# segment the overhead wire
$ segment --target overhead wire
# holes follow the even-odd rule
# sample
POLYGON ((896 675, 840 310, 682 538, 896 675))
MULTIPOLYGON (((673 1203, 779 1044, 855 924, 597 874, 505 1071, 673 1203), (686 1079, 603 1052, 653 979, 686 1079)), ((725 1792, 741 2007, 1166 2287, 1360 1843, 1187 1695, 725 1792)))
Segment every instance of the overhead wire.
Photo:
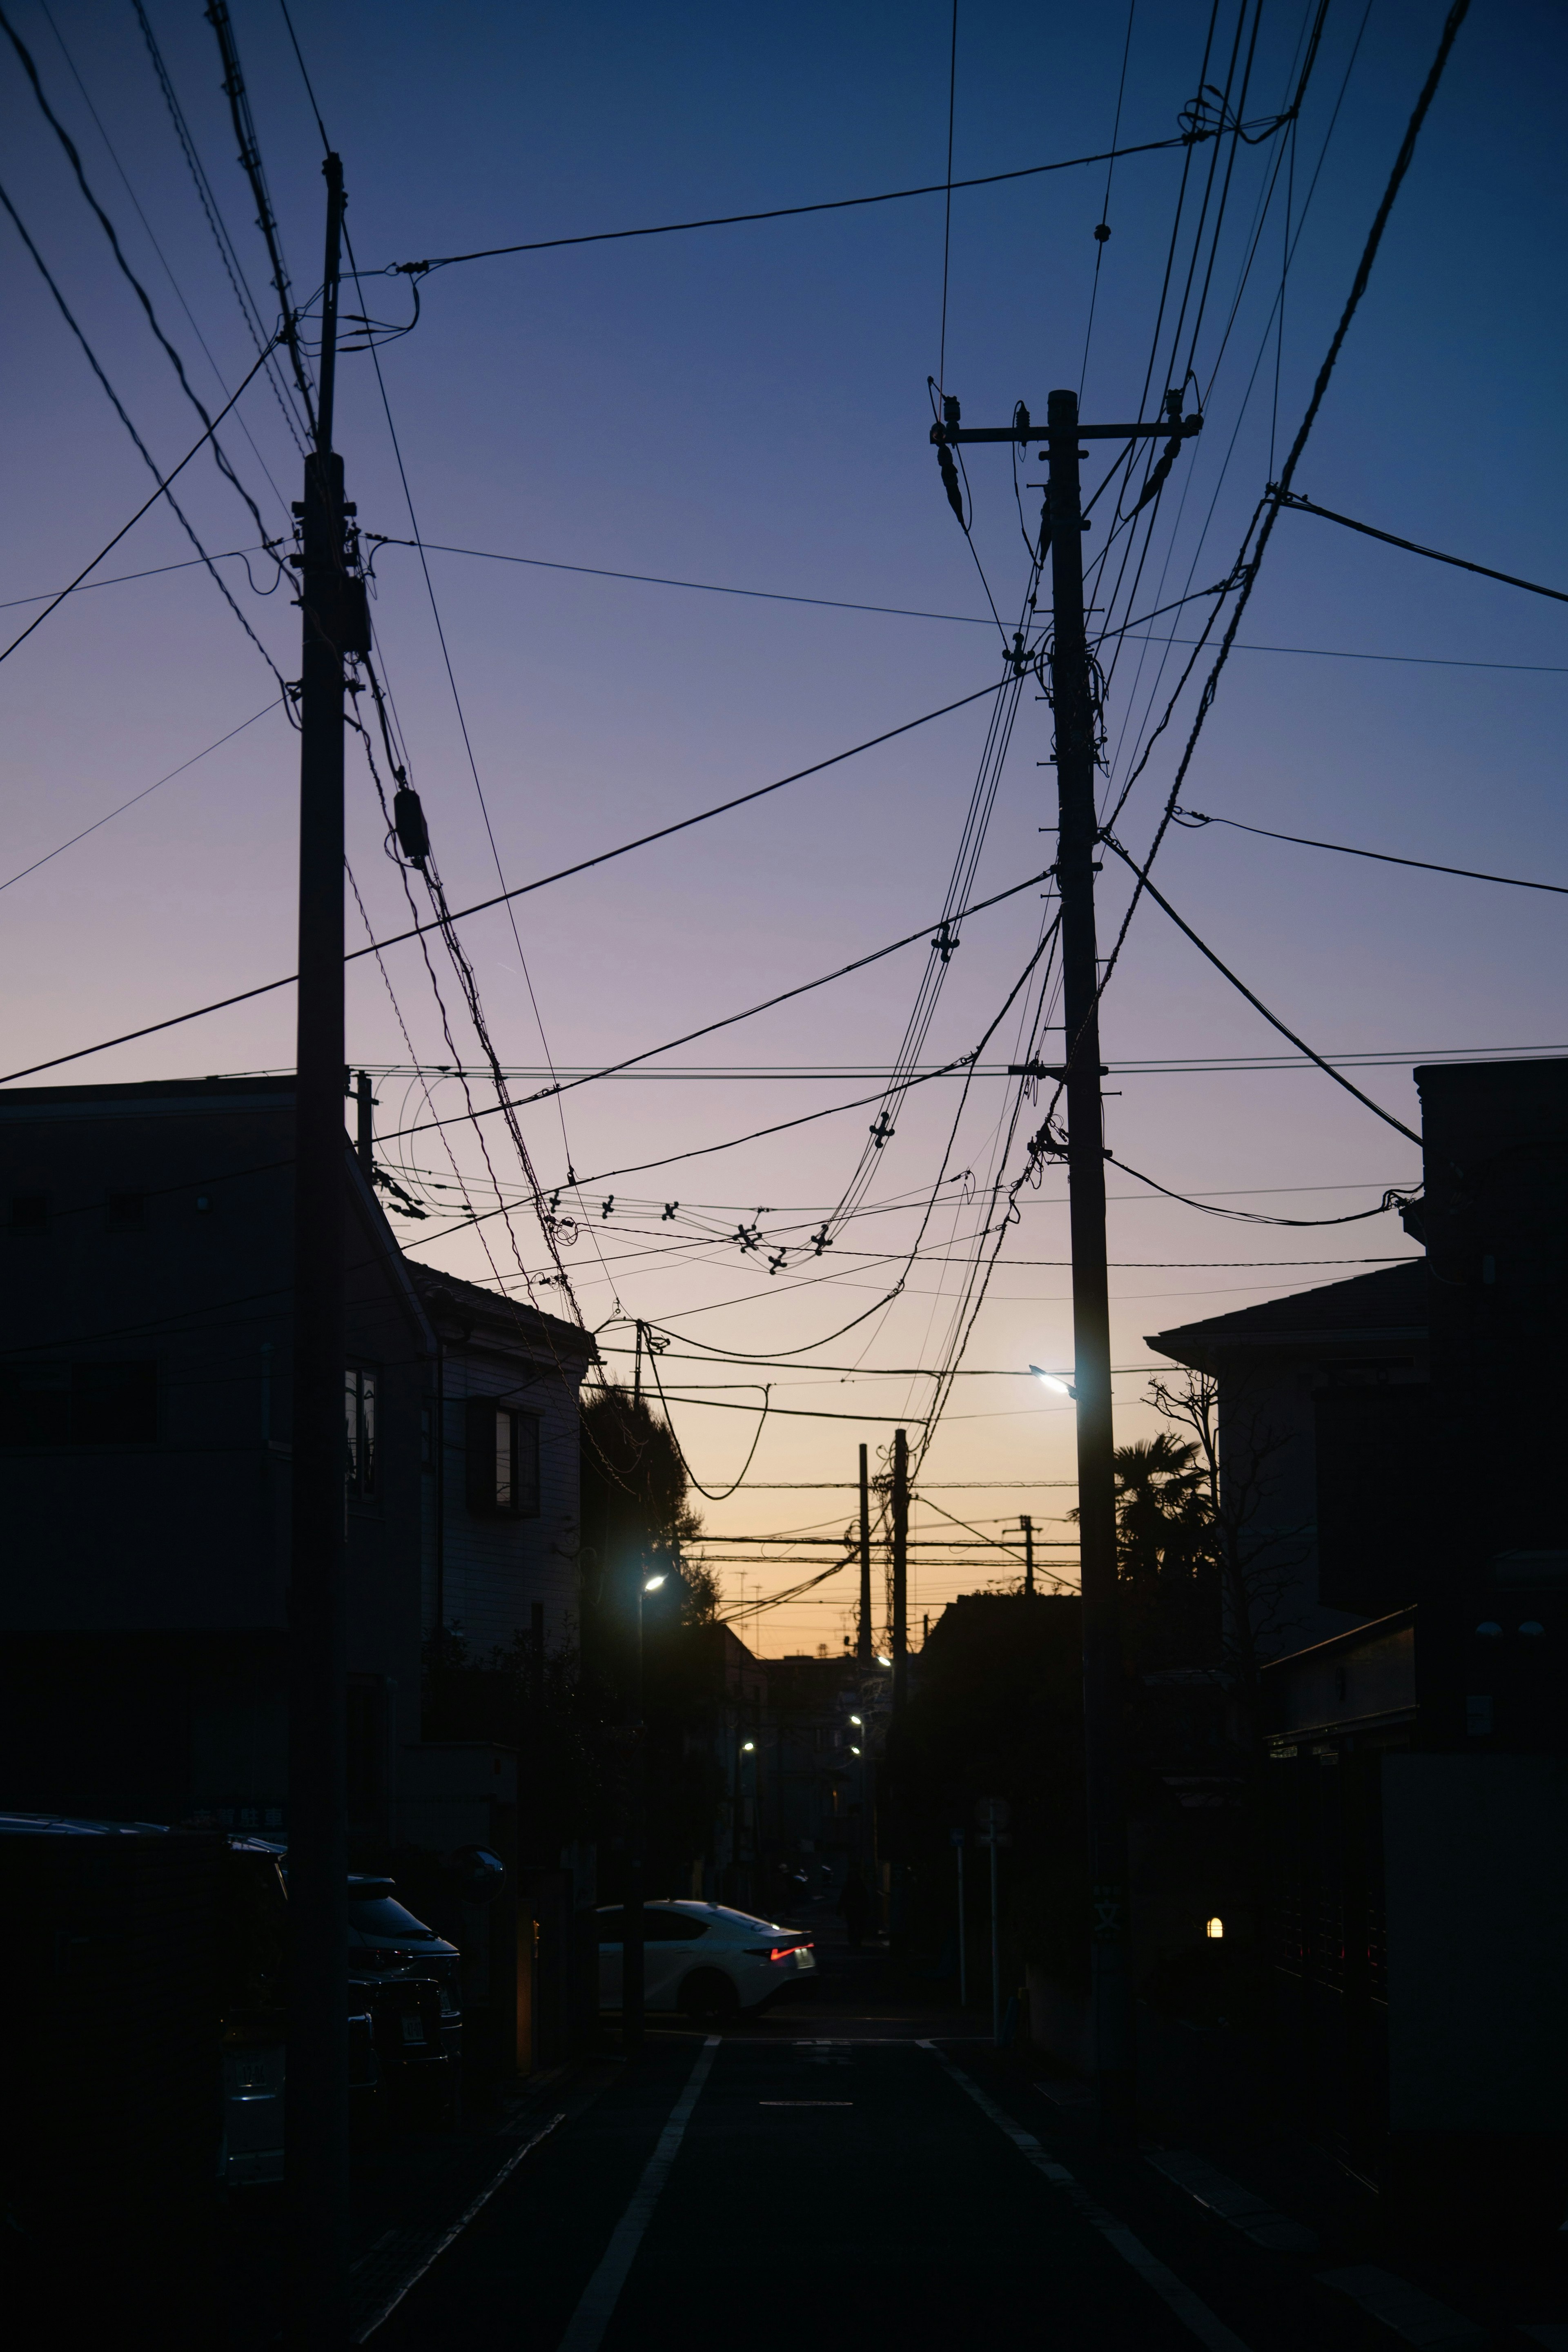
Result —
MULTIPOLYGON (((157 484, 156 489, 72 580, 0 652, 2 663, 40 627, 161 498, 165 499, 197 551, 197 555, 273 675, 288 706, 288 686, 218 572, 211 557, 169 487, 207 443, 212 428, 205 431, 167 475, 160 470, 117 394, 5 189, 0 184, 0 201, 24 241, 58 306, 157 484)), ((237 404, 264 363, 258 359, 212 425, 220 425, 237 404)))
POLYGON ((277 709, 277 702, 271 698, 266 706, 207 746, 82 829, 0 882, 0 890, 5 890, 106 825, 184 773, 277 709))
POLYGON ((176 138, 226 278, 258 353, 266 356, 268 379, 297 452, 302 459, 308 446, 288 381, 275 362, 279 335, 268 331, 224 218, 222 209, 201 159, 142 0, 132 0, 176 138))
POLYGON ((370 275, 426 275, 437 269, 479 260, 595 244, 616 242, 866 207, 978 187, 992 186, 1137 155, 1183 148, 1188 151, 1215 133, 1205 128, 1123 147, 1005 171, 847 197, 735 214, 519 242, 493 247, 388 265, 370 275))
MULTIPOLYGON (((174 370, 183 393, 202 419, 216 467, 247 506, 264 544, 268 535, 259 509, 216 438, 216 423, 190 382, 183 358, 162 327, 149 293, 127 258, 113 223, 89 183, 79 150, 47 99, 34 58, 0 5, 0 25, 16 53, 38 106, 65 152, 83 198, 97 219, 112 251, 117 267, 136 295, 151 331, 174 370)), ((286 577, 279 563, 279 578, 286 577)))
POLYGON ((1538 879, 1506 876, 1280 832, 1222 816, 1208 815, 1193 810, 1177 809, 1174 822, 1190 830, 1222 825, 1273 840, 1452 877, 1567 896, 1568 887, 1538 879))
POLYGON ((1332 338, 1319 370, 1307 406, 1279 479, 1255 510, 1237 567, 1238 592, 1218 652, 1205 685, 1152 845, 1141 865, 1131 861, 1135 886, 1111 951, 1099 974, 1095 1002, 1099 1003, 1114 971, 1151 868, 1173 819, 1182 787, 1215 697, 1228 655, 1257 579, 1281 504, 1321 407, 1339 357, 1367 287, 1388 222, 1470 1, 1452 0, 1433 60, 1405 132, 1332 338))
MULTIPOLYGON (((616 858, 670 837, 825 771, 996 692, 1004 681, 999 681, 778 780, 573 864, 521 886, 457 909, 448 919, 458 923, 510 900, 592 870, 616 858)), ((293 984, 297 975, 288 974, 90 1045, 0 1076, 1 1086, 202 1017, 293 984)), ((164 492, 162 481, 159 488, 47 609, 0 653, 1 661, 39 625, 164 492)), ((383 950, 440 929, 438 918, 377 941, 383 950)), ((368 947, 348 952, 344 961, 351 963, 374 951, 368 947)), ((168 478, 172 480, 181 469, 177 466, 168 478)), ((236 400, 247 387, 241 383, 236 400)))
MULTIPOLYGON (((221 390, 227 393, 227 383, 117 152, 51 9, 48 0, 39 0, 42 13, 155 255, 221 390)), ((237 421, 286 518, 290 510, 288 503, 242 414, 237 421)), ((253 326, 247 313, 256 348, 259 351, 266 340, 265 332, 253 326)))

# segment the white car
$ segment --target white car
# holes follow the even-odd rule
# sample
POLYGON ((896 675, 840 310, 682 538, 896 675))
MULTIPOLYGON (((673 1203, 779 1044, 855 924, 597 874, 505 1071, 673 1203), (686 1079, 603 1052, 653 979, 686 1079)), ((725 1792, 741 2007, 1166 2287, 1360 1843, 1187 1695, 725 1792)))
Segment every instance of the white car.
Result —
MULTIPOLYGON (((658 1900, 644 1903, 645 2009, 650 2012, 682 2012, 694 2022, 759 2011, 789 1985, 816 1971, 812 1939, 802 1930, 786 1927, 728 1907, 695 1900, 658 1900)), ((598 1910, 600 2009, 617 2010, 622 2006, 624 1910, 617 1905, 598 1910)))

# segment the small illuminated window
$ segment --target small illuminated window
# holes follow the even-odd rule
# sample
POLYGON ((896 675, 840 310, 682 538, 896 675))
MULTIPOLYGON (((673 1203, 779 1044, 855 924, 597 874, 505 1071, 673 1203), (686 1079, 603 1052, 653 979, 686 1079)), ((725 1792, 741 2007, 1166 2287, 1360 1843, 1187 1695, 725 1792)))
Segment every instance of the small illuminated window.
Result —
POLYGON ((1205 1937, 1209 1939, 1222 1939, 1224 1935, 1224 1922, 1219 1916, 1211 1916, 1205 1922, 1205 1937))

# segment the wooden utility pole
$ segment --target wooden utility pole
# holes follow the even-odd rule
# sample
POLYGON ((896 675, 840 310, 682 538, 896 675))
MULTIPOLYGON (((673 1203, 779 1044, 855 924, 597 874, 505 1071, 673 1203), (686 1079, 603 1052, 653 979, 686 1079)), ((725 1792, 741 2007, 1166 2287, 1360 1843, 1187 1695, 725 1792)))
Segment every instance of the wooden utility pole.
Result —
POLYGON ((360 1071, 355 1076, 355 1097, 357 1121, 356 1150, 360 1167, 367 1183, 374 1184, 374 1173, 373 1114, 374 1104, 371 1078, 365 1071, 360 1071))
MULTIPOLYGON (((1121 1761, 1121 1670, 1119 1636, 1099 998, 1094 896, 1098 720, 1085 626, 1079 441, 1169 437, 1154 473, 1163 480, 1182 442, 1202 429, 1201 416, 1182 419, 1180 394, 1167 396, 1165 419, 1130 425, 1080 425, 1076 393, 1049 394, 1044 452, 1049 472, 1041 556, 1047 540, 1052 567, 1052 636, 1049 656, 1049 696, 1055 718, 1065 1055, 1062 1067, 1027 1071, 1060 1081, 1066 1096, 1073 1290, 1087 1798, 1091 1888, 1091 1975, 1099 2110, 1103 2126, 1122 2135, 1131 2128, 1135 2108, 1133 2021, 1130 1971, 1126 1828, 1121 1761)), ((949 399, 931 434, 951 501, 955 496, 951 445, 968 442, 1021 443, 1040 437, 1023 407, 1008 427, 962 428, 956 401, 949 399)))
POLYGON ((1130 2127, 1136 2100, 1128 1930, 1127 1843, 1121 1749, 1121 1673, 1117 1608, 1113 1449, 1097 949, 1094 898, 1096 728, 1085 627, 1077 395, 1058 390, 1047 404, 1048 509, 1051 539, 1053 635, 1051 670, 1058 790, 1058 887, 1060 896, 1069 1216, 1073 1293, 1077 1442, 1096 2066, 1101 2121, 1111 2127, 1130 2127))
POLYGON ((1026 1595, 1032 1598, 1036 1591, 1032 1516, 1022 1515, 1020 1522, 1024 1538, 1026 1564, 1025 1588, 1026 1595))
POLYGON ((361 645, 363 586, 348 576, 342 461, 331 449, 342 191, 341 161, 331 154, 324 165, 328 194, 315 446, 305 461, 300 564, 302 629, 295 1189, 294 1194, 291 1570, 289 1591, 289 1959, 285 2172, 290 2204, 291 2344, 341 2352, 349 2333, 347 2259, 349 2167, 346 1759, 347 1663, 344 1428, 344 1215, 345 1212, 343 819, 344 651, 361 645))
POLYGON ((908 1695, 908 1526, 909 1512, 908 1442, 905 1429, 895 1430, 891 1498, 892 1599, 891 1650, 892 1664, 891 1705, 894 1720, 901 1715, 908 1695))
POLYGON ((860 1444, 858 1450, 859 1498, 859 1618, 856 1661, 862 1671, 868 1672, 873 1661, 871 1614, 871 1559, 868 1452, 867 1444, 860 1444))

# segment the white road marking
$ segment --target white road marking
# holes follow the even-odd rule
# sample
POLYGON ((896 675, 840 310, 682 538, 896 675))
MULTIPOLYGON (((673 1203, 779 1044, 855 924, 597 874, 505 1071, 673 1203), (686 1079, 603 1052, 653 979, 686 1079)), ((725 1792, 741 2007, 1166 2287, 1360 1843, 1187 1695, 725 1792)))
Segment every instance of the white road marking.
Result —
POLYGON ((1027 2159, 1049 2182, 1066 2191, 1076 2212, 1091 2225, 1210 2352, 1247 2352, 1247 2347, 1190 2288, 1152 2254, 1134 2233, 1085 2192, 1068 2169, 1049 2157, 1037 2138, 1018 2125, 931 2041, 921 2042, 1027 2159))
POLYGON ((720 2044, 718 2035, 707 2039, 627 2205, 560 2342, 559 2352, 596 2352, 615 2310, 633 2261, 646 2231, 720 2044))
MULTIPOLYGON (((353 2344, 362 2346, 380 2327, 507 2179, 532 2149, 566 2120, 564 2111, 554 2116, 523 2142, 452 2225, 438 2239, 415 2270, 354 2334, 353 2344)), ((395 2232, 390 2230, 371 2252, 378 2252, 395 2232)))
POLYGON ((1489 2339, 1484 2330, 1400 2277, 1370 2263, 1318 2274, 1320 2284, 1343 2294, 1410 2344, 1422 2347, 1424 2352, 1462 2352, 1462 2347, 1481 2347, 1489 2339))
POLYGON ((1278 2212, 1260 2198, 1194 2154, 1179 2148, 1149 2153, 1144 2160, 1205 2208, 1259 2244, 1275 2251, 1312 2253, 1320 2250, 1317 2231, 1278 2212))

